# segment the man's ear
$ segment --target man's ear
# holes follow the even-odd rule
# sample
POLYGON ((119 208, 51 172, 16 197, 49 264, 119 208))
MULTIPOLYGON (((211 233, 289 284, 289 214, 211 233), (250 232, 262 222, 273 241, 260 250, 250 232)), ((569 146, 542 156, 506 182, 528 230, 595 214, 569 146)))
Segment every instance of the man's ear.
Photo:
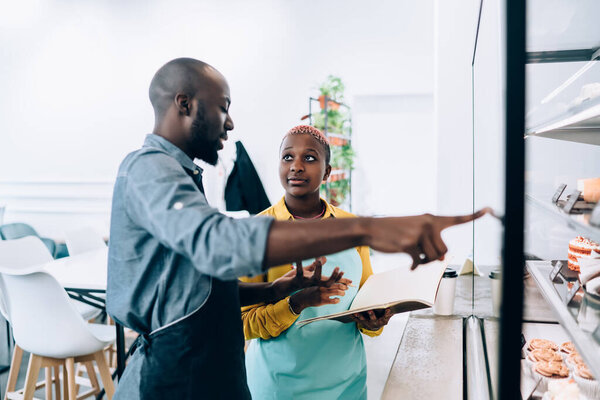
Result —
POLYGON ((190 101, 190 99, 188 95, 181 93, 177 93, 175 96, 175 104, 179 113, 180 114, 189 116, 191 112, 190 111, 191 106, 190 101))
POLYGON ((326 168, 325 173, 323 177, 323 181, 325 182, 329 178, 331 171, 331 165, 327 165, 326 168))

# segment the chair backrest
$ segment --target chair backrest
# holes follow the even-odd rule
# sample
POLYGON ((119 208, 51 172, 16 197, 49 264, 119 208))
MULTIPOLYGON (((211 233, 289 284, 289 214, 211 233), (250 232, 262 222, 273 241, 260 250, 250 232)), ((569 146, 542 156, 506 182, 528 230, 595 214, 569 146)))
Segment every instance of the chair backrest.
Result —
MULTIPOLYGON (((40 237, 36 230, 29 225, 24 223, 13 223, 0 226, 0 238, 6 240, 12 240, 30 236, 40 237)), ((56 243, 52 239, 46 238, 41 238, 53 257, 56 252, 56 243)))
POLYGON ((101 236, 95 230, 90 227, 82 227, 74 230, 65 231, 65 239, 68 251, 71 256, 106 247, 106 244, 101 236))
POLYGON ((54 260, 47 247, 39 237, 33 236, 28 236, 18 239, 0 241, 0 268, 21 269, 32 266, 49 262, 54 260))
MULTIPOLYGON (((41 239, 35 236, 27 236, 23 238, 12 240, 4 240, 0 241, 0 269, 13 270, 14 273, 25 272, 30 267, 45 263, 54 260, 48 249, 41 239)), ((0 295, 0 312, 6 320, 10 321, 9 315, 0 295)))
POLYGON ((0 237, 5 240, 9 240, 21 238, 27 236, 39 236, 35 229, 29 225, 24 223, 13 223, 0 226, 0 237))
POLYGON ((14 270, 0 269, 1 282, 0 294, 6 304, 16 343, 25 350, 38 355, 57 358, 65 358, 92 353, 102 348, 103 344, 91 332, 84 321, 70 301, 66 292, 54 277, 45 272, 36 272, 24 275, 13 275, 14 270))

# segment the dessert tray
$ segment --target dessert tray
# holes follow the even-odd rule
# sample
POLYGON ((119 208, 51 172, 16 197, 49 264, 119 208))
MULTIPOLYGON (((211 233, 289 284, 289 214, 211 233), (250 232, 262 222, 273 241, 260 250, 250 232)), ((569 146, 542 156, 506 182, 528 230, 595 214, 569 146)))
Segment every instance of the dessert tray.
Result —
POLYGON ((568 334, 592 372, 596 376, 600 376, 600 322, 600 296, 586 292, 577 278, 577 273, 568 269, 566 261, 527 261, 526 265, 540 291, 553 311, 557 319, 568 334))

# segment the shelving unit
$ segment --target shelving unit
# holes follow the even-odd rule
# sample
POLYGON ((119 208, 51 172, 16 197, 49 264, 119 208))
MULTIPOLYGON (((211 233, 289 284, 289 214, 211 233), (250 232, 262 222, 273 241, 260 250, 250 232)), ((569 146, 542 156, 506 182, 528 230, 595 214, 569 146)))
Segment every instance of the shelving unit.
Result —
MULTIPOLYGON (((542 137, 544 141, 524 141, 529 154, 536 155, 537 164, 531 166, 532 191, 524 196, 525 212, 536 217, 528 223, 548 223, 560 236, 579 235, 600 242, 600 226, 590 225, 591 213, 569 214, 549 199, 536 197, 533 181, 540 178, 545 191, 552 182, 566 180, 572 185, 577 179, 600 175, 600 160, 596 166, 579 162, 580 152, 600 158, 600 125, 600 31, 593 17, 597 4, 578 5, 564 1, 556 9, 546 14, 539 8, 528 11, 526 70, 530 102, 527 106, 526 128, 523 137, 542 137), (541 154, 549 158, 562 157, 567 161, 552 168, 540 164, 541 154), (565 144, 564 140, 584 145, 565 144), (573 20, 567 20, 566 15, 571 15, 573 20), (534 66, 541 63, 548 66, 534 66)), ((526 261, 526 267, 546 302, 592 372, 596 377, 600 376, 600 301, 577 286, 577 274, 564 268, 565 277, 552 280, 553 261, 526 261)), ((552 239, 543 235, 529 238, 528 246, 534 248, 552 239)), ((568 243, 561 240, 556 244, 564 247, 565 258, 568 243)), ((531 172, 526 168, 525 174, 531 172)))
MULTIPOLYGON (((573 190, 578 179, 600 177, 600 79, 600 25, 597 21, 600 3, 592 1, 573 2, 568 0, 555 0, 550 8, 544 0, 481 0, 474 43, 472 67, 473 133, 473 209, 491 205, 501 217, 500 222, 488 220, 475 221, 473 228, 474 264, 481 265, 483 260, 499 259, 502 266, 502 304, 500 321, 484 317, 487 359, 491 376, 490 398, 515 399, 532 393, 520 391, 519 383, 529 377, 528 371, 520 368, 524 339, 544 338, 561 343, 571 339, 595 376, 600 377, 600 302, 581 289, 575 293, 566 289, 572 281, 565 279, 559 284, 551 281, 552 259, 567 257, 568 241, 578 234, 600 242, 600 227, 590 224, 591 214, 568 214, 550 200, 559 182, 573 190), (555 320, 537 319, 540 302, 545 305, 546 317, 554 313, 555 320), (525 241, 531 256, 543 257, 545 261, 525 261, 525 241), (532 276, 523 284, 525 267, 532 276), (536 293, 536 302, 531 301, 531 293, 536 293), (575 294, 575 301, 563 293, 575 294)), ((562 270, 569 279, 577 279, 571 271, 562 270)), ((482 301, 473 293, 473 304, 482 301)), ((543 389, 534 394, 541 397, 543 389)))
MULTIPOLYGON (((593 336, 593 332, 587 331, 585 326, 578 319, 581 315, 585 315, 587 319, 594 319, 600 322, 600 303, 597 305, 598 309, 594 309, 580 300, 574 300, 567 305, 560 293, 557 287, 565 284, 559 284, 553 283, 550 279, 550 273, 553 268, 552 264, 547 261, 528 261, 526 264, 527 269, 531 274, 544 297, 553 310, 556 317, 578 349, 581 355, 595 376, 600 376, 600 357, 596 357, 600 352, 600 344, 593 336)), ((579 296, 586 296, 580 288, 579 296)))
POLYGON ((351 108, 347 105, 343 103, 335 101, 327 97, 324 98, 323 109, 320 105, 321 102, 319 98, 309 97, 309 124, 315 126, 314 109, 318 110, 317 112, 322 114, 324 119, 323 124, 323 132, 329 140, 332 153, 332 171, 328 180, 323 189, 328 202, 332 202, 332 192, 338 187, 348 186, 348 191, 347 196, 342 203, 348 211, 352 212, 352 168, 336 165, 336 152, 352 151, 352 129, 351 108), (330 108, 330 104, 334 104, 344 109, 347 117, 343 120, 341 132, 335 131, 331 131, 328 117, 330 108))
POLYGON ((582 143, 594 145, 600 145, 600 96, 582 104, 578 107, 572 109, 555 118, 550 121, 535 127, 526 130, 526 136, 536 136, 582 143))

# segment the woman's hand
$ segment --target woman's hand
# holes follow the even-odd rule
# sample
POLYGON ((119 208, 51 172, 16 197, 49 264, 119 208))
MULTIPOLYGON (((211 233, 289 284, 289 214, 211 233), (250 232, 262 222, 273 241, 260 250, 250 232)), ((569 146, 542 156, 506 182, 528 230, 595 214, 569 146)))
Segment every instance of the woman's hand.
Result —
POLYGON ((330 286, 314 286, 306 288, 296 293, 290 297, 289 303, 294 313, 299 314, 307 307, 314 307, 329 304, 337 304, 341 300, 338 298, 330 298, 333 296, 345 296, 345 291, 349 288, 346 284, 339 282, 331 284, 330 286))
POLYGON ((273 289, 277 299, 281 299, 298 290, 313 286, 318 287, 330 287, 336 283, 343 283, 347 288, 353 281, 343 278, 343 274, 337 266, 329 277, 321 275, 322 266, 327 261, 325 257, 318 257, 310 266, 302 267, 301 261, 297 262, 297 267, 279 278, 273 281, 273 289))
POLYGON ((386 308, 383 314, 379 317, 376 316, 375 311, 371 310, 361 313, 356 313, 351 316, 357 323, 361 327, 368 330, 372 331, 376 331, 387 324, 392 316, 393 315, 390 309, 386 308))

